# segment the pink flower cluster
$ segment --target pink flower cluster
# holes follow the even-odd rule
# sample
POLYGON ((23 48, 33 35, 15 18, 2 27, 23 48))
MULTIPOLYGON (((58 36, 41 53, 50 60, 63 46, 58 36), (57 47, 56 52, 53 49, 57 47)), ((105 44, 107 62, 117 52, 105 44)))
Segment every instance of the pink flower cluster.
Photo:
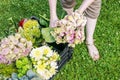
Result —
POLYGON ((23 39, 20 34, 16 33, 15 35, 11 35, 6 38, 3 38, 0 43, 0 63, 10 64, 12 62, 24 56, 27 56, 30 52, 32 48, 32 42, 31 41, 27 41, 24 37, 23 39))
POLYGON ((70 15, 65 16, 62 20, 58 21, 58 23, 59 27, 53 29, 55 30, 51 32, 52 35, 55 39, 58 44, 61 43, 69 43, 69 46, 75 47, 75 44, 80 44, 85 39, 84 34, 84 27, 86 23, 86 18, 81 14, 76 11, 77 12, 75 12, 70 15))

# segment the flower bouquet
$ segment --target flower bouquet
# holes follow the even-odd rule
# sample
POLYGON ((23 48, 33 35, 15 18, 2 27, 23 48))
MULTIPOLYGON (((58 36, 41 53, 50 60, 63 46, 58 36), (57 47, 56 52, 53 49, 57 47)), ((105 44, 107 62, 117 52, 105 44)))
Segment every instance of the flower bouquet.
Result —
POLYGON ((38 19, 35 17, 34 16, 29 19, 23 19, 19 22, 19 26, 18 27, 17 32, 11 35, 8 35, 0 40, 0 80, 50 80, 67 61, 69 61, 72 56, 73 50, 73 46, 74 48, 76 44, 80 44, 84 39, 84 27, 86 23, 86 18, 81 14, 77 11, 76 11, 71 14, 72 15, 67 15, 62 19, 57 22, 59 27, 53 28, 48 27, 48 19, 44 16, 46 15, 41 15, 39 16, 43 18, 38 19))
MULTIPOLYGON (((2 65, 5 66, 5 65, 10 66, 13 64, 14 65, 10 68, 16 69, 12 71, 14 72, 9 73, 12 75, 10 76, 12 77, 7 79, 10 80, 32 80, 32 79, 36 80, 38 78, 42 80, 47 80, 51 78, 52 76, 56 74, 57 70, 58 67, 57 62, 59 59, 60 58, 58 53, 54 50, 48 46, 46 45, 35 48, 33 48, 32 43, 32 42, 27 40, 20 35, 21 34, 15 33, 15 35, 11 35, 7 37, 2 39, 0 43, 0 67, 1 71, 5 67, 2 67, 2 65)), ((0 72, 0 74, 5 74, 1 72, 0 72)), ((7 78, 2 78, 2 79, 3 80, 7 78)), ((9 77, 10 75, 8 76, 9 77)))
POLYGON ((54 39, 51 35, 50 33, 53 29, 42 27, 39 21, 39 20, 34 17, 30 18, 32 19, 24 19, 19 23, 19 27, 16 33, 15 33, 4 38, 0 40, 0 80, 50 80, 71 57, 72 53, 72 49, 65 44, 56 44, 54 39), (48 31, 47 32, 47 33, 44 32, 48 31))
POLYGON ((68 43, 69 46, 74 47, 75 47, 76 44, 78 44, 82 43, 85 38, 84 35, 84 27, 86 23, 86 17, 85 17, 81 14, 76 11, 74 12, 70 15, 67 15, 62 19, 57 22, 58 23, 58 27, 54 28, 53 32, 52 30, 51 33, 52 35, 55 39, 57 44, 62 43, 68 43))

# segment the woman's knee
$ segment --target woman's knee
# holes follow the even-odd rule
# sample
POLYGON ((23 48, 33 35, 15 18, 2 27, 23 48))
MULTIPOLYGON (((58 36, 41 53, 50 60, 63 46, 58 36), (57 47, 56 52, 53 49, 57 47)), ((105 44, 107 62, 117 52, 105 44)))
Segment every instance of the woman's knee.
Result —
POLYGON ((65 8, 70 9, 68 8, 73 8, 76 4, 76 0, 60 0, 61 2, 62 7, 65 8))
POLYGON ((94 19, 98 18, 99 14, 100 14, 101 4, 101 0, 95 0, 85 11, 85 15, 90 18, 94 19))

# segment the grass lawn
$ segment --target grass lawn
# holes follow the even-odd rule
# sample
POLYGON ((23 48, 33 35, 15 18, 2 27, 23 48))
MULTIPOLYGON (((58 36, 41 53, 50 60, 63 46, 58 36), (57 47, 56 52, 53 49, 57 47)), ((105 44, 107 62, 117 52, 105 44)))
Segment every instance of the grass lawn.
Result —
MULTIPOLYGON (((73 57, 60 71, 54 78, 54 80, 119 80, 120 78, 120 35, 120 1, 118 0, 102 0, 102 6, 101 13, 99 17, 95 32, 94 36, 95 40, 95 43, 99 50, 101 56, 99 61, 95 61, 95 62, 91 59, 86 48, 85 42, 79 45, 76 45, 75 49, 74 50, 73 57)), ((14 32, 14 29, 10 28, 13 27, 15 24, 17 27, 18 22, 23 18, 28 18, 34 15, 35 16, 40 17, 40 15, 47 14, 48 19, 49 17, 49 9, 48 0, 43 0, 45 1, 39 0, 1 0, 0 5, 0 38, 2 38, 8 35, 9 34, 14 32), (8 29, 11 29, 11 33, 10 30, 8 33, 8 29)), ((60 19, 61 13, 62 12, 64 13, 60 5, 60 2, 58 2, 57 12, 60 19)), ((76 8, 80 5, 81 1, 80 3, 79 0, 77 0, 78 4, 77 2, 76 8)))

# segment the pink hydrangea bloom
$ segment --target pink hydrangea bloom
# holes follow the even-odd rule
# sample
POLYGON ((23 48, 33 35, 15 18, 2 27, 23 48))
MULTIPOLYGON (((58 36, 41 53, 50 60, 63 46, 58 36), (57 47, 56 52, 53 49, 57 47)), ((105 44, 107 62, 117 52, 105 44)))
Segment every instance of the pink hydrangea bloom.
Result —
POLYGON ((21 43, 20 39, 22 38, 23 39, 20 35, 19 38, 15 38, 17 37, 13 35, 9 35, 11 36, 8 36, 8 38, 3 38, 0 43, 0 63, 10 64, 11 63, 17 59, 18 59, 24 56, 27 56, 30 52, 32 48, 32 42, 25 40, 24 43, 21 43))
POLYGON ((10 49, 11 48, 3 48, 1 52, 1 54, 6 55, 9 53, 10 49))

